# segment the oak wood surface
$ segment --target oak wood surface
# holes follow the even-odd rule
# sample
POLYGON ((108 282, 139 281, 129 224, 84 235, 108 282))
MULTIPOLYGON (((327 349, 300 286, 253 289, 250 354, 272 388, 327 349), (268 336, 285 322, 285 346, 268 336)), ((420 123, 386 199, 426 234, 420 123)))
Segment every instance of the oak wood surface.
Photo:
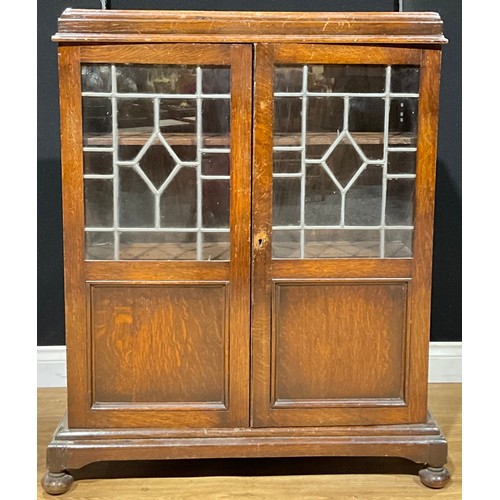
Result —
MULTIPOLYGON (((274 285, 273 318, 273 357, 272 374, 273 389, 271 399, 273 407, 282 407, 285 402, 288 408, 296 408, 298 413, 303 407, 337 405, 344 400, 343 404, 370 406, 378 400, 395 399, 403 403, 405 322, 406 310, 406 283, 376 284, 351 282, 307 282, 291 283, 286 281, 274 285)), ((303 423, 312 425, 314 417, 303 414, 303 423)))
MULTIPOLYGON (((258 44, 255 59, 255 87, 253 209, 254 242, 253 269, 252 384, 253 425, 326 425, 356 423, 382 423, 423 422, 426 414, 426 394, 429 329, 430 287, 430 273, 432 254, 432 215, 437 121, 436 117, 440 51, 436 49, 403 49, 396 47, 355 47, 336 45, 334 51, 320 45, 306 44, 258 44), (270 151, 273 140, 274 66, 281 63, 300 64, 308 63, 413 64, 422 60, 418 137, 417 186, 415 196, 415 225, 421 225, 415 232, 415 253, 413 259, 379 259, 386 262, 374 264, 366 259, 315 259, 279 262, 271 258, 272 234, 268 222, 272 220, 272 156, 270 151), (340 405, 335 408, 320 405, 321 397, 311 409, 270 408, 277 382, 274 378, 272 346, 277 342, 271 327, 272 321, 279 321, 279 312, 275 311, 276 303, 271 305, 271 280, 304 279, 316 277, 326 279, 334 277, 348 278, 380 278, 381 283, 391 277, 410 277, 406 299, 400 306, 406 312, 405 325, 400 335, 405 335, 400 370, 404 375, 402 391, 403 406, 388 399, 386 407, 365 408, 354 404, 349 408, 340 405), (375 271, 370 277, 368 269, 375 271)), ((312 372, 315 368, 315 355, 321 359, 322 351, 327 351, 324 338, 322 343, 317 343, 315 348, 304 348, 310 354, 303 357, 304 369, 312 372)), ((313 317, 322 318, 327 314, 318 301, 312 300, 307 304, 313 317)), ((350 314, 353 319, 364 314, 364 303, 360 300, 350 314)), ((301 341, 303 331, 298 327, 293 331, 298 346, 301 341)), ((364 368, 363 363, 351 366, 353 378, 357 370, 364 368)), ((344 324, 340 318, 332 320, 344 324)))
POLYGON ((89 47, 67 46, 60 48, 61 105, 66 292, 66 312, 70 405, 68 419, 71 427, 142 427, 146 421, 151 427, 246 426, 249 420, 250 249, 248 244, 250 229, 250 172, 252 49, 251 45, 188 45, 175 43, 164 47, 139 44, 135 46, 89 47), (231 168, 230 223, 231 253, 229 262, 121 261, 84 261, 84 216, 80 61, 88 61, 135 61, 170 64, 174 63, 223 64, 231 66, 231 168), (122 304, 116 296, 110 309, 129 308, 132 336, 116 326, 116 315, 107 317, 104 305, 89 299, 92 287, 115 281, 120 285, 122 304), (198 380, 192 380, 184 402, 180 402, 184 375, 186 384, 190 376, 173 373, 174 359, 165 365, 159 354, 165 347, 164 335, 169 335, 178 343, 183 331, 185 342, 181 349, 167 349, 171 355, 192 364, 188 371, 198 370, 198 380), (217 281, 223 281, 229 297, 217 302, 220 307, 215 349, 210 342, 215 311, 207 315, 206 331, 202 328, 204 308, 215 304, 207 291, 217 281), (180 297, 160 297, 161 291, 141 309, 144 297, 135 295, 133 285, 153 290, 155 284, 166 284, 166 290, 179 290, 180 297), (206 291, 206 299, 187 300, 182 291, 190 284, 206 291), (150 345, 151 338, 141 324, 151 326, 157 346, 150 345), (204 391, 204 401, 193 401, 194 391, 204 391), (189 319, 170 324, 172 319, 184 317, 189 313, 189 319), (188 325, 194 328, 191 337, 185 332, 188 325), (177 312, 164 306, 177 303, 177 312), (174 375, 168 383, 162 382, 167 375, 174 375), (131 402, 142 404, 131 409, 131 402), (173 395, 169 401, 165 390, 173 395), (162 398, 164 406, 156 404, 162 398), (135 361, 127 365, 128 358, 135 361))
MULTIPOLYGON (((421 485, 417 475, 420 466, 402 459, 383 458, 291 458, 269 459, 229 459, 129 462, 107 462, 89 465, 74 475, 76 480, 71 490, 62 497, 69 500, 81 500, 91 498, 98 500, 142 500, 175 498, 182 499, 258 498, 289 499, 320 498, 331 499, 352 498, 356 496, 365 500, 387 500, 437 498, 451 500, 462 499, 462 451, 461 384, 430 384, 429 389, 429 407, 447 438, 449 445, 449 458, 447 467, 453 475, 449 484, 444 490, 434 491, 421 485)), ((40 388, 38 392, 38 444, 37 448, 38 464, 37 474, 38 486, 38 499, 52 498, 42 490, 39 481, 45 470, 45 456, 46 446, 61 416, 66 409, 66 390, 61 388, 40 388)))
POLYGON ((59 19, 58 32, 52 39, 58 42, 163 42, 167 41, 226 42, 264 42, 285 40, 301 42, 310 41, 320 42, 373 43, 446 43, 439 14, 427 12, 409 13, 354 12, 350 13, 319 12, 234 12, 113 10, 111 14, 105 11, 85 9, 66 9, 59 19))

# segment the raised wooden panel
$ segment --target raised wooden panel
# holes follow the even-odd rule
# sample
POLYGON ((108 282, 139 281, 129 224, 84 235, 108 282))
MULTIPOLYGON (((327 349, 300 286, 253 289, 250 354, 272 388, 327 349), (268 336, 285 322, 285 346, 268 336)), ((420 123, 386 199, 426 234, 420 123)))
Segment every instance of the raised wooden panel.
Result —
POLYGON ((273 338, 274 406, 328 406, 336 403, 353 404, 356 399, 358 403, 372 406, 378 398, 381 404, 403 403, 403 387, 407 283, 328 282, 296 283, 275 283, 273 316, 274 330, 273 338))
POLYGON ((170 405, 183 409, 191 406, 224 409, 227 399, 227 288, 225 283, 211 284, 164 284, 158 285, 91 285, 91 330, 93 358, 93 403, 125 403, 129 406, 149 404, 170 405))

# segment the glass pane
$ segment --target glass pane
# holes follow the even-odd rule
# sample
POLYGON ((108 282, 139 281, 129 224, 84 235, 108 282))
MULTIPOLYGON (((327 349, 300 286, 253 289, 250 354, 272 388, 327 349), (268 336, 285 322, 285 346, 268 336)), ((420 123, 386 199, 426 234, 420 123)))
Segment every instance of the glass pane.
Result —
POLYGON ((389 121, 389 145, 412 146, 416 146, 417 132, 418 106, 418 100, 415 98, 391 98, 389 121))
POLYGON ((230 160, 229 154, 217 153, 204 153, 202 156, 202 175, 206 176, 225 175, 229 176, 229 172, 230 160))
POLYGON ((118 127, 117 131, 118 139, 118 156, 119 160, 128 161, 133 160, 138 156, 147 140, 152 136, 154 128, 154 108, 152 99, 117 99, 117 123, 118 127))
POLYGON ((87 235, 87 259, 208 259, 229 260, 230 231, 208 232, 204 229, 229 229, 230 195, 230 67, 219 66, 121 64, 85 65, 81 67, 84 147, 85 205, 87 228, 106 227, 111 231, 87 235))
POLYGON ((155 209, 154 196, 150 188, 138 172, 131 168, 120 168, 119 183, 119 219, 120 227, 138 227, 143 228, 150 227, 154 227, 154 219, 155 209))
POLYGON ((299 231, 288 230, 284 231, 277 230, 273 230, 272 237, 272 257, 278 259, 283 259, 300 258, 300 235, 299 231))
POLYGON ((388 164, 387 168, 389 174, 415 174, 416 170, 416 152, 388 152, 388 164))
POLYGON ((299 173, 301 170, 301 151, 274 151, 273 156, 274 157, 273 164, 273 173, 299 173))
POLYGON ((230 236, 229 231, 225 233, 203 233, 202 251, 204 260, 223 260, 227 261, 230 260, 230 236))
POLYGON ((303 71, 302 66, 296 66, 292 67, 275 67, 274 86, 275 92, 301 92, 302 90, 303 71))
POLYGON ((392 179, 388 181, 387 186, 386 213, 386 225, 402 225, 411 226, 413 223, 413 210, 414 188, 414 179, 404 179, 392 179))
POLYGON ((386 227, 385 234, 385 257, 390 258, 408 258, 412 256, 412 242, 413 230, 392 230, 386 227))
POLYGON ((192 99, 161 99, 159 106, 159 127, 163 135, 169 144, 174 145, 185 144, 188 137, 192 144, 197 144, 194 135, 196 131, 196 100, 192 99))
POLYGON ((113 173, 113 162, 112 153, 104 152, 83 152, 84 166, 84 174, 109 175, 113 173))
MULTIPOLYGON (((274 84, 275 96, 274 100, 273 209, 273 258, 297 258, 384 257, 381 252, 388 241, 385 226, 412 226, 418 107, 419 66, 349 65, 316 65, 275 67, 274 84), (293 231, 276 230, 276 226, 296 226, 293 231)), ((406 252, 411 252, 411 245, 405 244, 406 252)))
POLYGON ((117 87, 118 92, 123 93, 151 93, 174 94, 195 94, 196 90, 196 66, 172 65, 149 65, 127 64, 116 65, 117 87))
POLYGON ((300 179, 292 178, 275 178, 273 181, 273 226, 277 226, 296 225, 300 224, 300 199, 301 183, 300 179))
POLYGON ((202 131, 203 135, 221 134, 226 136, 229 132, 229 125, 230 115, 229 110, 230 108, 228 99, 204 99, 202 102, 202 131))
POLYGON ((196 260, 197 256, 197 233, 153 232, 128 232, 120 234, 120 260, 196 260))
POLYGON ((305 258, 376 258, 380 256, 380 230, 339 230, 311 230, 305 232, 305 258))
POLYGON ((309 87, 314 88, 318 81, 324 83, 329 91, 334 92, 365 93, 380 93, 385 91, 385 66, 377 65, 317 65, 311 67, 314 77, 309 80, 309 87))
POLYGON ((419 93, 419 66, 392 66, 391 73, 391 93, 419 93))
POLYGON ((205 94, 227 94, 230 90, 230 72, 228 67, 217 67, 202 67, 202 92, 205 94))
POLYGON ((170 177, 170 182, 161 194, 160 201, 160 223, 161 227, 173 227, 196 228, 197 222, 197 177, 196 170, 191 167, 181 167, 173 177, 170 177))
POLYGON ((302 100, 299 98, 276 98, 274 104, 274 146, 299 146, 301 141, 300 136, 301 128, 302 100))
POLYGON ((229 211, 230 203, 229 180, 204 180, 202 192, 202 213, 203 227, 214 228, 229 228, 229 211))
POLYGON ((111 146, 112 112, 111 101, 109 98, 95 97, 82 97, 83 146, 111 146))
POLYGON ((113 227, 113 184, 111 180, 95 179, 85 179, 85 223, 86 227, 113 227))
POLYGON ((349 226, 379 226, 381 222, 382 198, 382 186, 383 170, 381 166, 377 166, 369 165, 359 176, 346 194, 345 207, 345 224, 349 226))
POLYGON ((113 260, 114 256, 114 232, 86 232, 85 236, 86 240, 86 260, 113 260))
POLYGON ((107 93, 111 92, 111 69, 109 65, 101 64, 94 64, 90 65, 82 65, 81 78, 82 92, 92 92, 107 93))
POLYGON ((307 116, 307 125, 306 154, 308 158, 322 158, 328 148, 337 138, 343 129, 344 115, 344 99, 333 97, 308 97, 307 116))
POLYGON ((336 225, 340 224, 341 210, 341 195, 338 188, 334 183, 322 165, 308 165, 306 175, 305 198, 305 223, 312 226, 323 225, 336 225))

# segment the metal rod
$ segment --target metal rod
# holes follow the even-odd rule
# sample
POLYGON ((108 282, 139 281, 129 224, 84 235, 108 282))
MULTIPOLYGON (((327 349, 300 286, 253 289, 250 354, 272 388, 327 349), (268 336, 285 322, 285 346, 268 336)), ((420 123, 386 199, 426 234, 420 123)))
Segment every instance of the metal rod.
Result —
POLYGON ((305 201, 306 179, 306 150, 307 128, 307 113, 308 101, 307 97, 308 79, 308 65, 303 65, 302 84, 302 105, 301 128, 301 170, 300 209, 300 257, 304 259, 305 253, 305 234, 304 230, 305 222, 305 201))
MULTIPOLYGON (((120 227, 116 229, 118 230, 120 232, 149 232, 153 233, 162 232, 191 232, 193 233, 198 231, 198 228, 194 227, 161 227, 157 228, 149 227, 120 227)), ((86 227, 84 232, 113 232, 115 229, 110 227, 86 227)), ((231 230, 228 228, 201 228, 201 232, 206 233, 227 233, 231 230)))
MULTIPOLYGON (((154 98, 165 99, 194 100, 197 98, 197 94, 175 94, 153 93, 130 93, 116 92, 115 97, 123 99, 156 99, 154 98)), ((85 91, 81 93, 83 97, 112 97, 112 93, 108 92, 85 91)), ((200 94, 200 98, 205 99, 230 99, 230 94, 200 94)))
POLYGON ((389 129, 390 106, 391 100, 391 66, 386 66, 385 85, 386 95, 384 99, 385 104, 384 111, 384 130, 383 153, 383 157, 384 161, 382 165, 382 189, 381 212, 380 246, 380 258, 385 258, 385 220, 386 210, 387 188, 387 169, 388 163, 389 129))
POLYGON ((197 177, 197 220, 196 224, 197 230, 197 242, 196 246, 197 250, 197 260, 202 260, 203 256, 202 251, 203 235, 201 230, 202 226, 202 191, 201 164, 202 133, 202 72, 201 67, 197 66, 196 71, 196 135, 197 139, 196 146, 196 160, 198 164, 196 167, 197 177))
POLYGON ((112 116, 112 139, 113 173, 113 218, 114 240, 114 260, 119 260, 120 252, 120 242, 119 233, 117 229, 119 226, 119 176, 118 155, 119 138, 118 137, 118 113, 116 93, 117 89, 116 66, 111 64, 111 102, 112 108, 111 112, 112 116))

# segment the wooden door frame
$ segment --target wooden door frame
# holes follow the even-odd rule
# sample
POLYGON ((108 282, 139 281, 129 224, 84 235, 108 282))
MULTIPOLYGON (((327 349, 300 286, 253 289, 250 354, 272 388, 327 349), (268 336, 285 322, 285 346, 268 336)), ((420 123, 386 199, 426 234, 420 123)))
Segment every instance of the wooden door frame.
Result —
POLYGON ((427 409, 427 386, 433 227, 439 76, 441 53, 440 47, 356 46, 305 44, 264 44, 257 44, 255 60, 254 120, 252 230, 253 239, 252 272, 252 425, 257 427, 319 425, 348 425, 410 423, 425 422, 427 409), (274 64, 309 64, 417 64, 421 65, 418 122, 418 133, 414 220, 413 259, 332 259, 272 260, 272 205, 274 64), (312 279, 325 280, 349 279, 359 281, 376 278, 379 283, 403 279, 408 285, 407 320, 404 359, 404 405, 380 407, 372 406, 350 407, 345 406, 309 409, 272 408, 272 309, 274 280, 312 279))
POLYGON ((221 427, 248 426, 249 419, 250 301, 250 192, 251 158, 252 46, 240 44, 192 44, 167 43, 163 44, 83 45, 60 44, 59 51, 62 159, 66 332, 68 385, 68 421, 70 428, 115 427, 221 427), (231 66, 231 157, 230 220, 231 246, 229 262, 149 261, 85 261, 81 85, 80 66, 81 62, 110 63, 217 64, 231 66), (229 289, 228 321, 231 331, 226 354, 230 380, 228 384, 228 411, 202 410, 182 410, 170 412, 160 409, 113 409, 93 408, 92 381, 92 352, 90 328, 89 289, 97 283, 144 284, 174 281, 189 283, 215 281, 229 289))

